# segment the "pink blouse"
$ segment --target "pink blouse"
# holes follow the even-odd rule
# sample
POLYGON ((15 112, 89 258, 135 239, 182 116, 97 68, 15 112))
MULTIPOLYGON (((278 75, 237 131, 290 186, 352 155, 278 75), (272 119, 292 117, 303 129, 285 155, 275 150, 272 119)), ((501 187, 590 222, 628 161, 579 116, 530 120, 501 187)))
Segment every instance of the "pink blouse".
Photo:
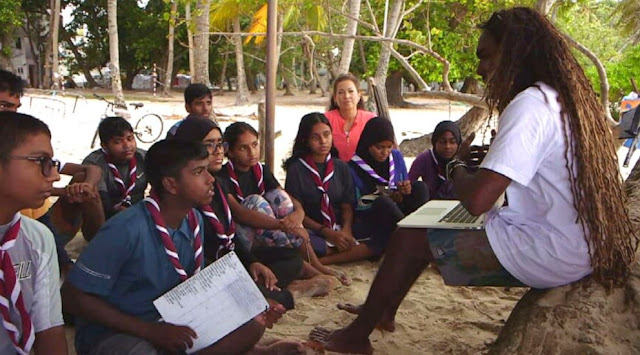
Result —
POLYGON ((339 153, 339 158, 345 162, 349 161, 354 154, 360 137, 365 125, 371 118, 376 117, 375 113, 359 109, 354 122, 349 132, 345 132, 344 128, 345 120, 340 114, 338 108, 325 113, 332 127, 333 143, 339 153))

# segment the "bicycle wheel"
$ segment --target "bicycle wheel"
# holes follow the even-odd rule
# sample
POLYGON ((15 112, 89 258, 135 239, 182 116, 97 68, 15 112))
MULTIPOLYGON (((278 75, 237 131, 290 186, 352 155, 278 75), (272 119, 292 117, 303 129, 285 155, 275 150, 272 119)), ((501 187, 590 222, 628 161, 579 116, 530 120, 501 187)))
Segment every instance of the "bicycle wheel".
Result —
POLYGON ((140 118, 137 122, 135 126, 134 132, 137 139, 141 142, 146 143, 150 143, 154 142, 159 139, 163 131, 163 121, 159 115, 155 114, 146 114, 140 118))

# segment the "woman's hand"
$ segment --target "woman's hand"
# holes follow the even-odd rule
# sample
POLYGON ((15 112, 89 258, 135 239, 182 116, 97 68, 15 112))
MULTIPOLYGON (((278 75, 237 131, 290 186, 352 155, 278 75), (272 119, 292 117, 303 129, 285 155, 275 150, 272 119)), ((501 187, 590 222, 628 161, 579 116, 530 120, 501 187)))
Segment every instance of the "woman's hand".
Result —
POLYGON ((249 267, 249 271, 254 281, 258 282, 261 277, 264 281, 265 287, 271 291, 281 291, 276 285, 278 281, 274 273, 266 266, 258 262, 253 262, 249 267))
POLYGON ((328 229, 324 229, 324 235, 327 241, 333 244, 340 252, 348 250, 355 245, 356 241, 355 241, 354 237, 340 231, 335 231, 328 229))
POLYGON ((398 189, 399 192, 403 195, 410 195, 412 190, 411 189, 411 181, 407 180, 405 180, 397 183, 398 189))

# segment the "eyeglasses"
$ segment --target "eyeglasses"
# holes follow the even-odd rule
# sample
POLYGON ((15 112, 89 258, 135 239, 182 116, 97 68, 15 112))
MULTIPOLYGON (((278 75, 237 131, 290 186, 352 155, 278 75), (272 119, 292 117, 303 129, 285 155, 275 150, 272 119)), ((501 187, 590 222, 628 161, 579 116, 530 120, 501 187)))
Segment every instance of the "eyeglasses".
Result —
POLYGON ((227 142, 217 143, 209 142, 205 142, 204 145, 210 152, 214 152, 219 150, 220 148, 225 154, 228 150, 228 146, 229 147, 227 142))
POLYGON ((8 159, 23 160, 27 160, 35 162, 40 164, 42 174, 46 177, 50 177, 53 171, 54 167, 58 173, 60 166, 60 161, 47 156, 9 156, 8 159))

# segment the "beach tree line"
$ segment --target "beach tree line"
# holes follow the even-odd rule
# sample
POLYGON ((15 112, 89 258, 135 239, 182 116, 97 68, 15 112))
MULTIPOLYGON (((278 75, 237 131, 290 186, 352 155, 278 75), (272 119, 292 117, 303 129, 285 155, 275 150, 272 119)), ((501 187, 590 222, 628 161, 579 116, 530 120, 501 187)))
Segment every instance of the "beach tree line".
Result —
MULTIPOLYGON (((630 78, 639 76, 640 69, 636 64, 639 55, 640 24, 637 19, 640 8, 636 0, 591 0, 566 1, 556 0, 441 0, 280 0, 278 6, 278 49, 280 85, 287 95, 295 88, 326 95, 326 87, 319 82, 349 71, 364 78, 373 77, 393 106, 407 106, 401 91, 403 81, 416 91, 432 96, 480 105, 477 95, 481 89, 475 70, 476 63, 475 48, 479 34, 476 26, 495 10, 516 5, 532 6, 546 14, 563 30, 578 52, 581 61, 604 102, 618 102, 620 97, 631 90, 630 78)), ((59 83, 55 76, 58 62, 64 63, 71 73, 84 74, 88 87, 105 85, 104 72, 99 69, 109 65, 116 96, 123 101, 122 88, 130 89, 137 74, 150 74, 155 63, 159 87, 167 94, 177 74, 191 75, 192 80, 216 87, 220 93, 234 90, 237 104, 248 103, 250 93, 259 90, 265 66, 266 1, 260 0, 106 0, 0 0, 3 9, 0 13, 1 66, 10 68, 11 42, 18 31, 24 31, 29 37, 31 51, 36 54, 39 78, 37 86, 47 88, 59 83), (61 18, 62 8, 67 15, 61 18)))

